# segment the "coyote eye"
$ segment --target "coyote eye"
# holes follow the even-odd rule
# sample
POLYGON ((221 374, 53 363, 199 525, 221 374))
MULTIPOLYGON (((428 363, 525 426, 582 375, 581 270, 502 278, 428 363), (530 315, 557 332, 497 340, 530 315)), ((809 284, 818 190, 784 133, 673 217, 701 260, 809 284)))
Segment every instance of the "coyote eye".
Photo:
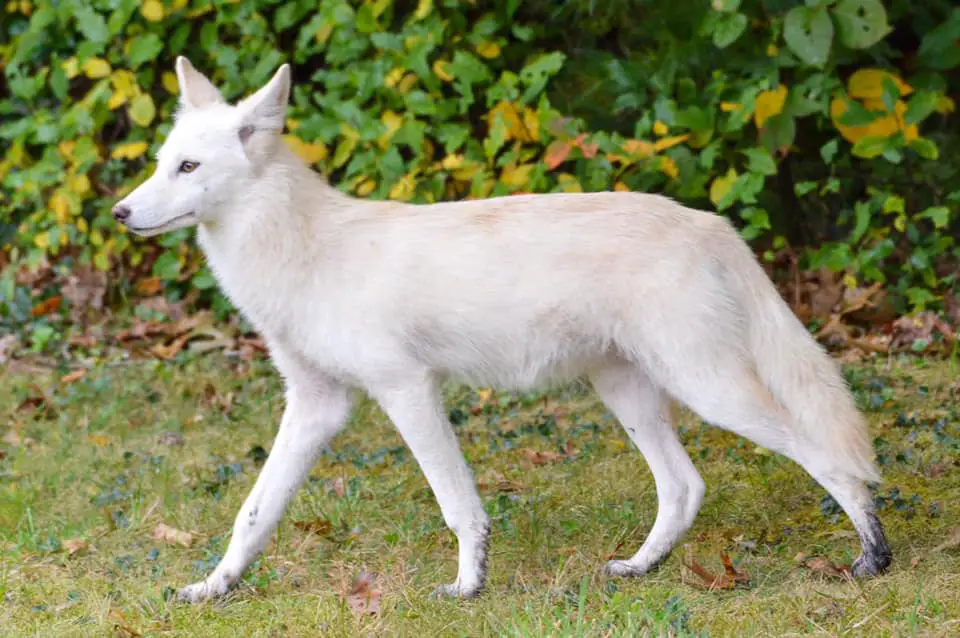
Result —
POLYGON ((190 161, 183 161, 180 165, 178 169, 178 173, 189 173, 194 171, 199 165, 199 163, 190 161))

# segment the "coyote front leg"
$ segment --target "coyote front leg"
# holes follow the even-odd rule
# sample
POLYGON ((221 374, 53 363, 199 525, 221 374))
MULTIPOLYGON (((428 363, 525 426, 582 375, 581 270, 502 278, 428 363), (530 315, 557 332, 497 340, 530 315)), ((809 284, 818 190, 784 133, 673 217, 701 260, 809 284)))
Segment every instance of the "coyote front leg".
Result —
POLYGON ((208 578, 179 590, 178 599, 191 602, 200 602, 225 594, 239 579, 264 548, 288 505, 306 477, 323 446, 342 428, 350 412, 351 402, 347 389, 332 381, 319 382, 314 377, 308 385, 299 385, 294 380, 287 391, 287 404, 273 448, 252 490, 239 511, 226 554, 208 578))
POLYGON ((485 584, 489 531, 489 520, 482 506, 472 474, 465 461, 452 427, 444 413, 439 384, 428 376, 415 382, 404 382, 384 390, 372 392, 399 432, 420 466, 437 500, 446 524, 457 535, 459 547, 459 564, 457 577, 454 583, 438 587, 432 595, 462 598, 470 598, 479 594, 485 584))

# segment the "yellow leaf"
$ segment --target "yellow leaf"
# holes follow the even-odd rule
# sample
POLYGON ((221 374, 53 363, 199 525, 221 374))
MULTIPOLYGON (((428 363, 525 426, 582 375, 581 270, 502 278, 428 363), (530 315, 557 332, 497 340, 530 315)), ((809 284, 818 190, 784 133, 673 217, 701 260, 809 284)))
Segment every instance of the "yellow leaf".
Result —
POLYGON ((614 187, 614 191, 619 192, 630 192, 631 190, 626 184, 619 180, 614 187))
POLYGON ((333 24, 328 22, 324 24, 320 27, 316 33, 315 38, 318 43, 322 44, 326 42, 329 38, 332 33, 333 29, 333 24))
POLYGON ((413 196, 416 184, 415 178, 411 175, 407 174, 400 179, 391 189, 389 193, 389 197, 396 200, 407 201, 413 196))
POLYGON ((732 112, 743 108, 742 104, 737 102, 721 102, 720 107, 723 112, 732 112))
POLYGON ((476 48, 478 54, 487 59, 493 59, 499 56, 501 51, 500 45, 494 42, 488 41, 482 41, 476 48))
POLYGON ((778 47, 771 43, 766 47, 766 53, 768 57, 775 57, 778 53, 778 47))
POLYGON ((34 236, 34 243, 38 248, 46 250, 50 246, 49 233, 45 231, 34 236))
POLYGON ((508 186, 516 188, 520 188, 527 185, 531 174, 535 166, 534 164, 526 164, 516 165, 512 163, 504 167, 500 177, 500 181, 508 186))
POLYGON ((85 218, 81 216, 77 218, 75 223, 77 228, 81 233, 85 234, 89 232, 89 227, 87 222, 85 218))
POLYGON ((369 195, 376 187, 376 183, 373 179, 367 178, 359 184, 356 190, 357 195, 361 197, 365 197, 369 195))
POLYGON ((145 19, 152 22, 158 22, 162 20, 164 16, 164 8, 162 3, 158 0, 144 0, 141 6, 141 12, 145 19))
POLYGON ((103 236, 99 229, 93 229, 89 235, 91 244, 95 246, 99 246, 104 243, 103 236))
POLYGON ((184 8, 189 4, 189 0, 173 0, 171 7, 173 11, 177 11, 184 8))
POLYGON ((432 66, 435 75, 442 80, 448 82, 452 82, 455 78, 447 69, 449 65, 448 61, 437 59, 432 66))
POLYGON ((156 114, 156 109, 150 93, 142 93, 135 98, 130 104, 127 111, 129 116, 138 126, 145 127, 149 126, 156 114))
POLYGON ((419 0, 418 5, 414 13, 414 17, 418 20, 422 20, 433 10, 434 4, 434 0, 419 0))
POLYGON ((396 86, 403 76, 405 71, 402 67, 395 67, 388 72, 384 80, 384 85, 389 88, 396 86))
POLYGON ((498 114, 502 118, 507 130, 506 140, 514 139, 526 142, 533 141, 533 137, 527 129, 523 122, 514 105, 502 99, 489 113, 488 120, 491 126, 498 114))
POLYGON ((63 140, 58 145, 58 150, 63 158, 72 161, 73 152, 76 146, 76 142, 73 140, 63 140))
POLYGON ((846 102, 838 97, 832 100, 830 108, 831 118, 834 125, 844 138, 853 143, 867 137, 889 137, 902 130, 907 142, 915 140, 919 135, 919 130, 917 124, 907 125, 904 119, 907 106, 902 100, 898 100, 895 106, 896 110, 894 114, 890 114, 881 100, 877 99, 868 99, 864 100, 865 107, 873 111, 884 112, 888 114, 880 117, 867 125, 855 126, 849 126, 841 123, 840 118, 847 110, 846 102))
POLYGON ((283 138, 292 152, 308 164, 314 164, 321 161, 327 157, 328 153, 328 149, 322 142, 316 143, 307 143, 295 135, 284 135, 283 138))
POLYGON ((403 116, 391 110, 387 110, 382 115, 381 120, 387 130, 378 138, 378 143, 383 150, 388 149, 391 138, 402 127, 404 120, 403 116))
POLYGON ((948 96, 942 95, 937 98, 935 109, 939 114, 948 114, 954 112, 956 106, 954 100, 948 96))
POLYGON ((80 175, 73 175, 67 178, 66 183, 68 190, 79 195, 83 195, 90 191, 91 187, 90 181, 87 175, 82 174, 80 175))
POLYGON ((662 172, 672 179, 676 179, 679 175, 679 169, 675 161, 671 157, 661 156, 660 171, 662 172))
POLYGON ((48 202, 49 208, 55 213, 58 223, 63 224, 66 222, 69 216, 69 201, 64 193, 58 189, 51 197, 48 202))
POLYGON ((69 79, 72 79, 78 75, 80 70, 78 61, 76 57, 70 57, 62 63, 62 68, 69 79))
POLYGON ((763 91, 757 96, 755 104, 754 120, 757 128, 763 128, 764 123, 770 118, 782 112, 784 107, 788 91, 786 85, 780 85, 776 89, 763 91))
POLYGON ((109 99, 107 105, 110 110, 114 110, 118 108, 127 102, 127 96, 122 93, 114 92, 109 99))
POLYGON ((403 78, 397 85, 397 91, 402 95, 404 95, 411 90, 418 80, 417 76, 412 73, 407 73, 403 78))
POLYGON ((653 126, 653 131, 655 135, 659 137, 667 134, 669 130, 666 124, 660 120, 656 120, 653 126))
POLYGON ((684 134, 678 136, 664 137, 656 141, 653 146, 655 152, 660 152, 682 143, 688 140, 690 134, 684 134))
POLYGON ((848 93, 853 97, 867 99, 881 99, 883 94, 883 82, 887 77, 898 86, 901 95, 907 95, 912 92, 912 88, 896 75, 884 70, 867 68, 856 71, 848 80, 848 93))
POLYGON ((161 81, 162 85, 167 92, 174 95, 179 94, 179 85, 175 74, 166 70, 161 76, 161 81))
POLYGON ((451 171, 458 169, 462 167, 464 158, 462 154, 458 154, 454 153, 445 157, 440 164, 444 170, 451 171))
POLYGON ((92 79, 102 78, 108 76, 111 72, 111 65, 105 60, 98 57, 92 57, 85 60, 82 66, 85 75, 92 79))
POLYGON ((845 286, 849 289, 854 290, 858 288, 858 282, 855 276, 850 273, 846 273, 843 277, 843 282, 845 286))
POLYGON ((115 159, 135 159, 141 156, 147 151, 148 147, 147 142, 141 141, 129 142, 117 145, 111 153, 111 157, 115 159))
POLYGON ((523 114, 523 124, 532 141, 539 141, 539 131, 540 121, 538 113, 529 107, 525 107, 523 114))
POLYGON ((730 191, 737 181, 738 175, 735 169, 730 168, 726 175, 715 178, 711 184, 709 192, 709 196, 714 205, 719 205, 719 203, 730 191))
POLYGON ((562 173, 558 175, 558 182, 564 192, 573 193, 571 192, 582 193, 583 191, 582 187, 576 177, 567 173, 562 173))

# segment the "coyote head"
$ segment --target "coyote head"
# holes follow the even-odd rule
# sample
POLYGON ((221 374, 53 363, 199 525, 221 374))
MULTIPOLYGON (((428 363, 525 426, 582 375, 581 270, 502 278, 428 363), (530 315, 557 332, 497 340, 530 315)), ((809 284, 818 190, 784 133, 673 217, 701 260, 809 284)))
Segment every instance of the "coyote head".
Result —
POLYGON ((283 143, 281 138, 290 90, 290 68, 286 63, 279 68, 269 82, 257 91, 234 105, 228 104, 217 88, 184 57, 180 56, 175 63, 180 92, 180 103, 174 125, 156 157, 156 169, 150 177, 111 209, 114 217, 136 235, 150 236, 198 224, 217 224, 234 203, 248 201, 263 171, 283 143))

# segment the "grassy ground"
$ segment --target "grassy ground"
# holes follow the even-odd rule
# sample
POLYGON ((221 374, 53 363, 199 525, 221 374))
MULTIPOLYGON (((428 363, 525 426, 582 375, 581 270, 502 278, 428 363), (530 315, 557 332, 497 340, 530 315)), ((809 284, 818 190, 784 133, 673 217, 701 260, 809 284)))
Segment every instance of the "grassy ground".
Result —
POLYGON ((511 396, 451 390, 449 406, 494 523, 489 588, 480 600, 462 603, 426 599, 432 587, 455 577, 456 546, 418 468, 380 411, 363 402, 349 428, 315 467, 308 486, 297 497, 265 554, 248 573, 242 586, 223 602, 191 606, 169 600, 171 590, 208 574, 225 548, 231 523, 271 444, 283 402, 278 378, 266 364, 234 365, 213 357, 173 365, 146 363, 103 368, 69 384, 52 375, 0 372, 0 617, 0 634, 15 636, 191 635, 214 636, 475 636, 783 635, 817 634, 954 636, 960 633, 960 567, 956 545, 938 548, 960 524, 960 391, 948 364, 894 359, 850 372, 862 406, 868 410, 886 482, 876 492, 896 561, 885 577, 858 584, 797 562, 797 553, 849 564, 857 550, 856 538, 835 504, 798 466, 725 433, 682 415, 681 435, 709 487, 693 531, 659 572, 634 581, 612 580, 599 573, 608 556, 626 557, 639 547, 656 514, 655 488, 644 462, 594 396, 578 387, 543 395, 511 396), (751 580, 735 590, 709 590, 683 563, 693 558, 708 571, 722 573, 721 551, 751 580), (359 616, 345 600, 353 580, 363 571, 374 573, 379 613, 359 616), (160 522, 193 534, 188 547, 152 537, 160 522))

